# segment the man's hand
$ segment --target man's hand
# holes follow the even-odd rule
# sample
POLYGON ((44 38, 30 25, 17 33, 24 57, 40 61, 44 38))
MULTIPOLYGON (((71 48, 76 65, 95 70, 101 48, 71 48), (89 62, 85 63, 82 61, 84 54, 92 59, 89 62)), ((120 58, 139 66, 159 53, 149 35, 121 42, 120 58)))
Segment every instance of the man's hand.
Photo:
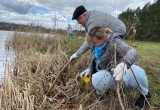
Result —
POLYGON ((77 56, 75 52, 70 58, 70 61, 75 59, 79 57, 77 56))
POLYGON ((80 75, 81 78, 84 77, 88 76, 90 74, 91 70, 89 69, 87 69, 83 71, 80 75))
POLYGON ((127 65, 123 62, 122 62, 118 64, 114 70, 113 68, 113 74, 114 72, 113 77, 115 77, 115 80, 118 81, 122 80, 123 77, 125 72, 127 69, 127 65))

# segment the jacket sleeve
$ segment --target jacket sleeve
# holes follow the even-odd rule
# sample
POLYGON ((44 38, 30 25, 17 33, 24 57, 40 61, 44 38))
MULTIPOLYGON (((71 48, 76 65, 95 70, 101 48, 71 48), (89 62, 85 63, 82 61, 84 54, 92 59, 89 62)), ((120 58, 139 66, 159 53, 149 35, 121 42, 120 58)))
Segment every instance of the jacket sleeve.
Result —
POLYGON ((135 63, 138 57, 138 55, 137 51, 133 48, 129 46, 123 41, 119 38, 115 38, 114 43, 118 44, 117 45, 117 50, 119 54, 123 57, 124 61, 128 63, 129 65, 130 66, 135 63))
POLYGON ((85 53, 86 52, 90 49, 90 44, 87 39, 87 36, 84 42, 81 47, 80 47, 76 53, 76 54, 78 57, 85 53))

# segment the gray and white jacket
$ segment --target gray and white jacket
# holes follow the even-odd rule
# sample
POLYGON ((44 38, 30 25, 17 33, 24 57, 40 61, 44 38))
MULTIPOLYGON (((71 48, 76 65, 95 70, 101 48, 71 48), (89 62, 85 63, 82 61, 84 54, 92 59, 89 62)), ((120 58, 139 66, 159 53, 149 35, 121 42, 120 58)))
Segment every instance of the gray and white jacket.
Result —
MULTIPOLYGON (((116 58, 117 64, 123 61, 123 60, 129 64, 130 66, 135 63, 138 57, 138 54, 136 50, 129 46, 123 41, 122 42, 121 38, 117 37, 118 36, 111 35, 108 41, 106 41, 106 45, 105 52, 101 55, 100 59, 96 60, 95 61, 95 57, 92 50, 92 63, 94 59, 95 63, 96 63, 96 69, 100 68, 101 69, 107 69, 109 71, 113 68, 114 62, 113 63, 114 59, 114 46, 115 42, 117 45, 116 54, 116 58)), ((91 63, 90 67, 91 71, 93 69, 91 65, 92 65, 91 63)), ((95 47, 93 46, 90 48, 92 49, 95 47)))

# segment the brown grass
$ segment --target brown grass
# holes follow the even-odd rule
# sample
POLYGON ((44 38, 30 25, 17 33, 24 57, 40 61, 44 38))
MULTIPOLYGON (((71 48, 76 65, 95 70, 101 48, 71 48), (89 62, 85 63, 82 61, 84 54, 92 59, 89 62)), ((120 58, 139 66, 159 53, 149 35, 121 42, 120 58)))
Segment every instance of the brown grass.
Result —
MULTIPOLYGON (((1 109, 8 110, 14 109, 31 110, 35 109, 38 110, 68 110, 72 109, 77 110, 119 110, 120 107, 117 96, 115 91, 111 91, 100 100, 100 96, 96 96, 94 89, 91 84, 92 83, 87 84, 85 90, 81 92, 80 87, 81 80, 79 77, 79 73, 85 69, 88 65, 90 61, 89 54, 84 55, 79 59, 68 66, 65 70, 60 76, 55 85, 51 90, 47 96, 46 94, 55 78, 58 73, 61 69, 67 62, 71 53, 73 53, 71 48, 76 51, 77 47, 78 39, 74 39, 68 42, 65 36, 60 36, 60 35, 53 37, 47 36, 49 37, 40 36, 37 34, 29 34, 31 35, 15 33, 10 41, 14 50, 15 50, 16 57, 12 67, 14 71, 9 67, 10 71, 5 73, 9 75, 5 79, 4 85, 0 89, 0 104, 1 109)), ((134 103, 136 92, 131 90, 125 97, 125 105, 126 109, 133 109, 134 103), (130 104, 127 103, 130 102, 130 104)))

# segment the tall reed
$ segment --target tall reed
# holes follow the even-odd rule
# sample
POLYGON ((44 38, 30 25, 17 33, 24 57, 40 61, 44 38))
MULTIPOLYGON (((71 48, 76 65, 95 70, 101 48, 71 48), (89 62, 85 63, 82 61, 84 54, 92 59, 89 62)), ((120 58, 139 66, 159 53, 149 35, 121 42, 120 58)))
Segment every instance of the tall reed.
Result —
MULTIPOLYGON (((70 48, 74 48, 75 51, 78 47, 76 45, 80 42, 76 38, 68 42, 65 36, 60 35, 52 36, 46 36, 37 34, 15 33, 10 40, 16 56, 12 68, 8 67, 10 71, 6 72, 7 76, 6 74, 4 85, 0 89, 0 105, 1 109, 8 110, 16 109, 29 110, 34 110, 32 109, 41 110, 63 110, 76 109, 83 110, 81 109, 90 110, 116 110, 120 109, 120 106, 116 94, 112 91, 101 99, 100 100, 100 96, 96 95, 94 89, 90 83, 86 85, 85 91, 80 91, 80 84, 81 80, 78 74, 85 69, 89 64, 90 60, 90 55, 84 55, 76 61, 69 65, 61 75, 57 81, 55 86, 51 90, 47 96, 46 94, 47 92, 58 73, 67 62, 69 60, 69 56, 72 52, 70 48)), ((129 97, 135 96, 136 92, 131 92, 129 97)), ((133 102, 133 98, 131 98, 130 101, 133 102)), ((127 105, 127 98, 126 103, 127 105)))

